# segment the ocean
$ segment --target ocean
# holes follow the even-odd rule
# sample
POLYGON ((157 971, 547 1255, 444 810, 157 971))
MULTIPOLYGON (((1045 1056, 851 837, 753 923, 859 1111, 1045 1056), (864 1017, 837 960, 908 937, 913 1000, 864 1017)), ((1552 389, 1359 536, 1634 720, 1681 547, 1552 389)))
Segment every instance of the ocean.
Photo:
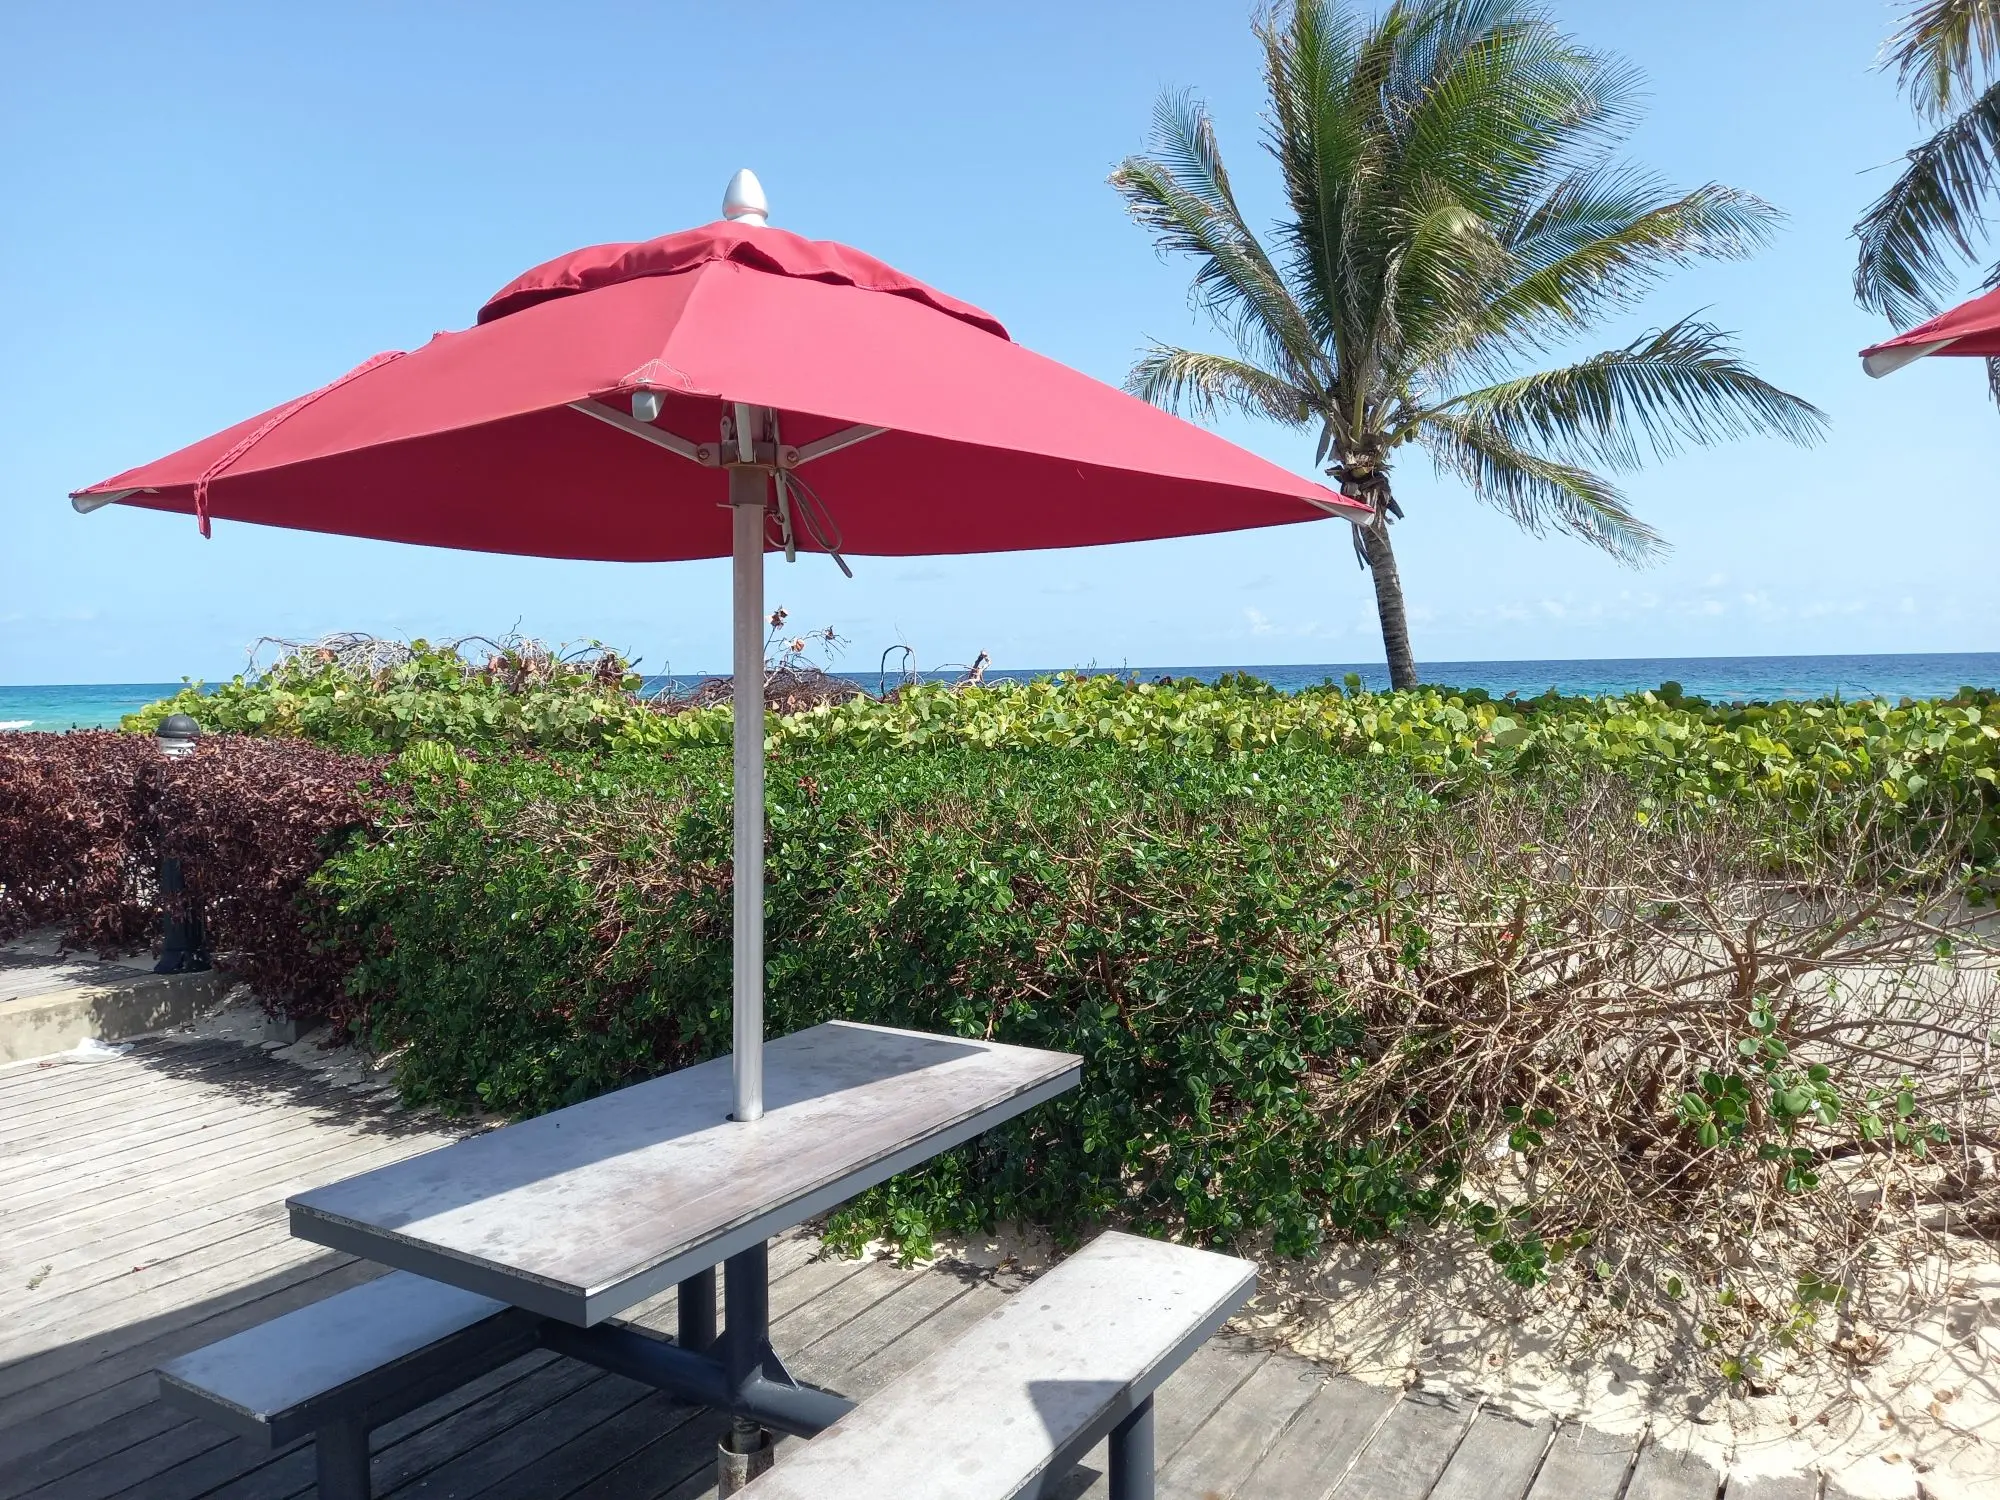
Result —
MULTIPOLYGON (((1600 695, 1636 692, 1675 680, 1687 694, 1715 700, 1757 701, 1828 697, 1947 697, 1961 686, 2000 687, 2000 652, 1885 655, 1841 655, 1467 662, 1423 664, 1424 681, 1529 696, 1554 688, 1563 693, 1600 695)), ((124 715, 179 690, 179 683, 0 686, 0 730, 58 731, 70 728, 115 727, 124 715)), ((1226 673, 1245 672, 1289 692, 1356 674, 1371 689, 1387 686, 1387 670, 1381 663, 1298 665, 1090 667, 1151 680, 1166 676, 1212 681, 1226 673)), ((647 692, 692 684, 700 677, 646 678, 647 692)), ((1028 679, 1053 669, 990 670, 988 679, 1028 679)), ((876 675, 851 668, 843 674, 873 692, 884 683, 876 675)), ((927 674, 939 680, 952 680, 954 674, 927 674)))

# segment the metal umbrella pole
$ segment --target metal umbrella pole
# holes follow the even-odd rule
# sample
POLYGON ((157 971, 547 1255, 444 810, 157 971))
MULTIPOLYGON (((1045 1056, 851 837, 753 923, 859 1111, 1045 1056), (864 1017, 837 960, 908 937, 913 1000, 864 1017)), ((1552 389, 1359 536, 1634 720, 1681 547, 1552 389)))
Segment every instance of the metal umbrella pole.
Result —
POLYGON ((755 464, 750 409, 737 405, 734 435, 738 462, 729 469, 729 503, 732 511, 733 689, 733 1120, 755 1122, 763 1113, 764 740, 764 560, 769 469, 755 464))

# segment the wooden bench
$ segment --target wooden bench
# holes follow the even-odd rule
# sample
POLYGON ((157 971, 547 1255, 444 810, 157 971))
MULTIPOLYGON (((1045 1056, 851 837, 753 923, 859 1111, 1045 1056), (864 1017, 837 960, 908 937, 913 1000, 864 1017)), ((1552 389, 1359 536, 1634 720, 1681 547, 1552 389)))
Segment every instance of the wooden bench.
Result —
POLYGON ((309 1434, 315 1437, 319 1500, 366 1500, 369 1495, 369 1431, 536 1347, 542 1319, 500 1302, 404 1272, 394 1272, 176 1359, 157 1371, 162 1400, 276 1448, 309 1434))
POLYGON ((1248 1261, 1110 1232, 1036 1281, 948 1347, 915 1366, 739 1492, 747 1500, 879 1500, 885 1496, 922 1496, 926 1500, 1012 1500, 1053 1495, 1098 1440, 1109 1437, 1109 1489, 1112 1500, 1149 1500, 1153 1493, 1152 1395, 1156 1388, 1253 1295, 1256 1273, 1248 1261))

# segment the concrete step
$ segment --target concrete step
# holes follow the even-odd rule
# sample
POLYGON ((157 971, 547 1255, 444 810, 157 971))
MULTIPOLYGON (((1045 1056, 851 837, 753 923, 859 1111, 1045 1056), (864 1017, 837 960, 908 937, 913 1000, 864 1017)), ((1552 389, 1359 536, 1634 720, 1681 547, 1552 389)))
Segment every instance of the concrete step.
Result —
POLYGON ((104 961, 58 951, 47 941, 26 940, 0 947, 0 1065, 68 1051, 87 1038, 110 1042, 185 1025, 220 1002, 228 982, 216 971, 166 975, 151 973, 152 958, 104 961))

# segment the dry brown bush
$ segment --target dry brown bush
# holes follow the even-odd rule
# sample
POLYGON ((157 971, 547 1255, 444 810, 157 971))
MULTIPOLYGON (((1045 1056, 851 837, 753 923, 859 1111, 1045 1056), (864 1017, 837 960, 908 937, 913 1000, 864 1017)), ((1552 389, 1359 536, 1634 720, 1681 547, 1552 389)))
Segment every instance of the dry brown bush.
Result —
POLYGON ((1755 1381, 1760 1347, 1803 1340, 1833 1311, 1839 1347, 1865 1358, 1851 1330, 1890 1318, 1898 1262, 1936 1250, 1941 1198, 1961 1231, 2000 1231, 1991 1180, 1996 1125, 1992 1045, 2000 1012, 1992 918, 1967 902, 1960 832, 1947 819, 1911 826, 1847 803, 1781 813, 1707 809, 1663 816, 1614 779, 1599 779, 1564 797, 1481 791, 1443 816, 1409 820, 1404 847, 1354 859, 1342 878, 1374 883, 1374 922, 1351 925, 1339 959, 1362 1014, 1364 1064, 1319 1079, 1319 1106, 1329 1128, 1363 1139, 1429 1119, 1440 1171, 1459 1172, 1470 1215, 1504 1275, 1572 1293, 1585 1325, 1629 1327, 1634 1318, 1693 1329, 1739 1379, 1755 1381), (1703 1112, 1728 1094, 1739 1100, 1740 1121, 1703 1112))

